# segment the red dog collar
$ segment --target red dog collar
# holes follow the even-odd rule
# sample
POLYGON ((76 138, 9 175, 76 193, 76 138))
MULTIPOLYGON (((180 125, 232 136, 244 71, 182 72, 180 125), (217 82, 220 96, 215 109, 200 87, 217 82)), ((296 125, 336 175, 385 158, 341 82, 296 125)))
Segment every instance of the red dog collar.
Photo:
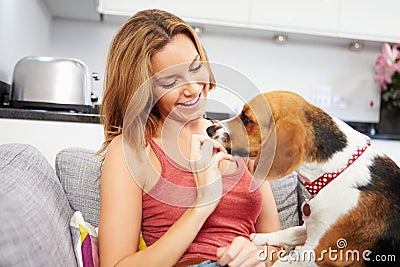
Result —
POLYGON ((368 138, 366 146, 357 149, 357 150, 350 158, 347 163, 345 167, 340 170, 339 170, 332 172, 325 173, 321 176, 312 182, 304 182, 305 187, 311 195, 315 195, 323 188, 327 185, 342 173, 358 159, 366 150, 371 144, 371 142, 368 138))

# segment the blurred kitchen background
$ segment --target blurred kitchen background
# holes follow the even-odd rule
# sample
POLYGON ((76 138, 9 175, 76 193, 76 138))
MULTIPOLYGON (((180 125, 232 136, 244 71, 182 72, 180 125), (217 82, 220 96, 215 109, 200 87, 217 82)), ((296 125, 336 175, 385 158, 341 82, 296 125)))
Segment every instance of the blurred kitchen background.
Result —
POLYGON ((400 164, 400 132, 380 134, 374 129, 380 118, 380 94, 378 85, 374 80, 376 59, 384 42, 400 43, 400 18, 398 14, 400 4, 399 0, 250 0, 238 1, 150 0, 144 1, 120 0, 0 0, 0 80, 4 88, 12 87, 14 67, 19 60, 27 56, 38 56, 72 58, 82 61, 87 67, 91 82, 87 89, 99 100, 92 102, 90 112, 24 109, 19 110, 8 105, 6 96, 0 111, 0 143, 15 142, 33 143, 53 162, 57 150, 70 146, 81 146, 99 150, 103 137, 102 126, 98 123, 97 106, 101 103, 103 77, 108 48, 113 35, 124 21, 138 10, 149 8, 161 8, 179 15, 193 26, 199 34, 211 62, 226 66, 247 79, 243 84, 238 83, 230 89, 241 96, 241 100, 226 91, 223 83, 233 77, 215 77, 223 85, 209 95, 211 99, 222 99, 223 106, 219 101, 210 101, 207 110, 212 117, 221 118, 232 115, 240 109, 243 102, 255 95, 246 84, 250 81, 260 92, 278 89, 295 91, 310 101, 374 138, 374 144, 382 149, 400 164))

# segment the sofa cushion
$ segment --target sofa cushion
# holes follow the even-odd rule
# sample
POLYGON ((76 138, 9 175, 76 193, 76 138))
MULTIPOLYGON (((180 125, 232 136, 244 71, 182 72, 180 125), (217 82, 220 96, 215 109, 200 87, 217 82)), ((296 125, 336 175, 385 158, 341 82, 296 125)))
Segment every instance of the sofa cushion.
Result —
POLYGON ((96 227, 98 226, 99 211, 100 200, 99 181, 96 181, 100 174, 101 166, 101 156, 95 154, 95 151, 83 148, 67 148, 62 150, 57 154, 55 164, 56 172, 64 189, 69 202, 74 211, 81 211, 86 221, 96 227))
POLYGON ((69 205, 59 181, 52 167, 41 153, 35 148, 29 145, 21 144, 6 144, 0 146, 0 266, 57 266, 61 264, 65 266, 76 266, 75 258, 69 229, 69 220, 72 215, 72 210, 69 205))
POLYGON ((274 196, 279 214, 281 225, 283 229, 290 227, 297 226, 300 224, 299 205, 299 181, 295 172, 280 179, 270 181, 270 185, 274 196))
MULTIPOLYGON (((98 226, 99 210, 99 182, 95 181, 100 174, 101 164, 101 156, 96 155, 95 151, 82 148, 68 148, 59 152, 56 158, 56 171, 64 188, 71 206, 76 211, 81 211, 84 217, 88 222, 96 227, 98 226)), ((279 180, 270 181, 271 186, 276 202, 281 222, 283 228, 287 228, 292 226, 296 226, 300 224, 298 201, 299 182, 296 173, 293 173, 279 180)))

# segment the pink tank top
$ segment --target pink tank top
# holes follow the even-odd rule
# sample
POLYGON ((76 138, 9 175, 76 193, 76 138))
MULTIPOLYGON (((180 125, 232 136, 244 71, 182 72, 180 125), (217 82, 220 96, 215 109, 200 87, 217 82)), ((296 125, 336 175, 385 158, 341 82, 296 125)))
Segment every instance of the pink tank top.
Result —
MULTIPOLYGON (((199 258, 208 259, 216 259, 216 252, 218 247, 229 245, 234 238, 238 236, 242 236, 248 239, 250 234, 255 232, 254 224, 261 211, 262 205, 262 195, 260 189, 254 190, 249 189, 254 179, 248 170, 244 160, 238 160, 238 170, 234 173, 222 176, 223 186, 223 195, 217 207, 214 211, 208 218, 194 240, 181 259, 199 258)), ((157 183, 150 191, 143 195, 142 202, 142 235, 148 247, 155 242, 178 220, 188 207, 192 205, 196 198, 197 191, 194 177, 192 172, 184 169, 166 155, 162 149, 150 138, 149 142, 153 150, 160 161, 162 167, 161 176, 157 183)))

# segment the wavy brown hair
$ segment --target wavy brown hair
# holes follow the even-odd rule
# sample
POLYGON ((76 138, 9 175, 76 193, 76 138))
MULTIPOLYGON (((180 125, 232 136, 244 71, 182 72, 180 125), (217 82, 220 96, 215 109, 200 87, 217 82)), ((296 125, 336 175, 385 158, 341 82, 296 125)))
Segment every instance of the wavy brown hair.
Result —
POLYGON ((103 100, 100 108, 101 122, 104 126, 105 140, 99 153, 105 151, 112 140, 122 133, 124 119, 130 123, 124 126, 132 129, 129 139, 131 147, 135 150, 145 146, 147 138, 154 136, 159 120, 159 114, 156 108, 150 86, 144 86, 153 74, 150 61, 151 57, 170 42, 175 35, 184 34, 191 39, 196 48, 201 60, 206 63, 210 77, 210 90, 215 86, 215 80, 209 65, 207 56, 198 37, 192 28, 177 16, 162 10, 151 9, 138 12, 124 23, 115 34, 109 49, 105 75, 103 100), (129 118, 124 117, 129 106, 129 118))

